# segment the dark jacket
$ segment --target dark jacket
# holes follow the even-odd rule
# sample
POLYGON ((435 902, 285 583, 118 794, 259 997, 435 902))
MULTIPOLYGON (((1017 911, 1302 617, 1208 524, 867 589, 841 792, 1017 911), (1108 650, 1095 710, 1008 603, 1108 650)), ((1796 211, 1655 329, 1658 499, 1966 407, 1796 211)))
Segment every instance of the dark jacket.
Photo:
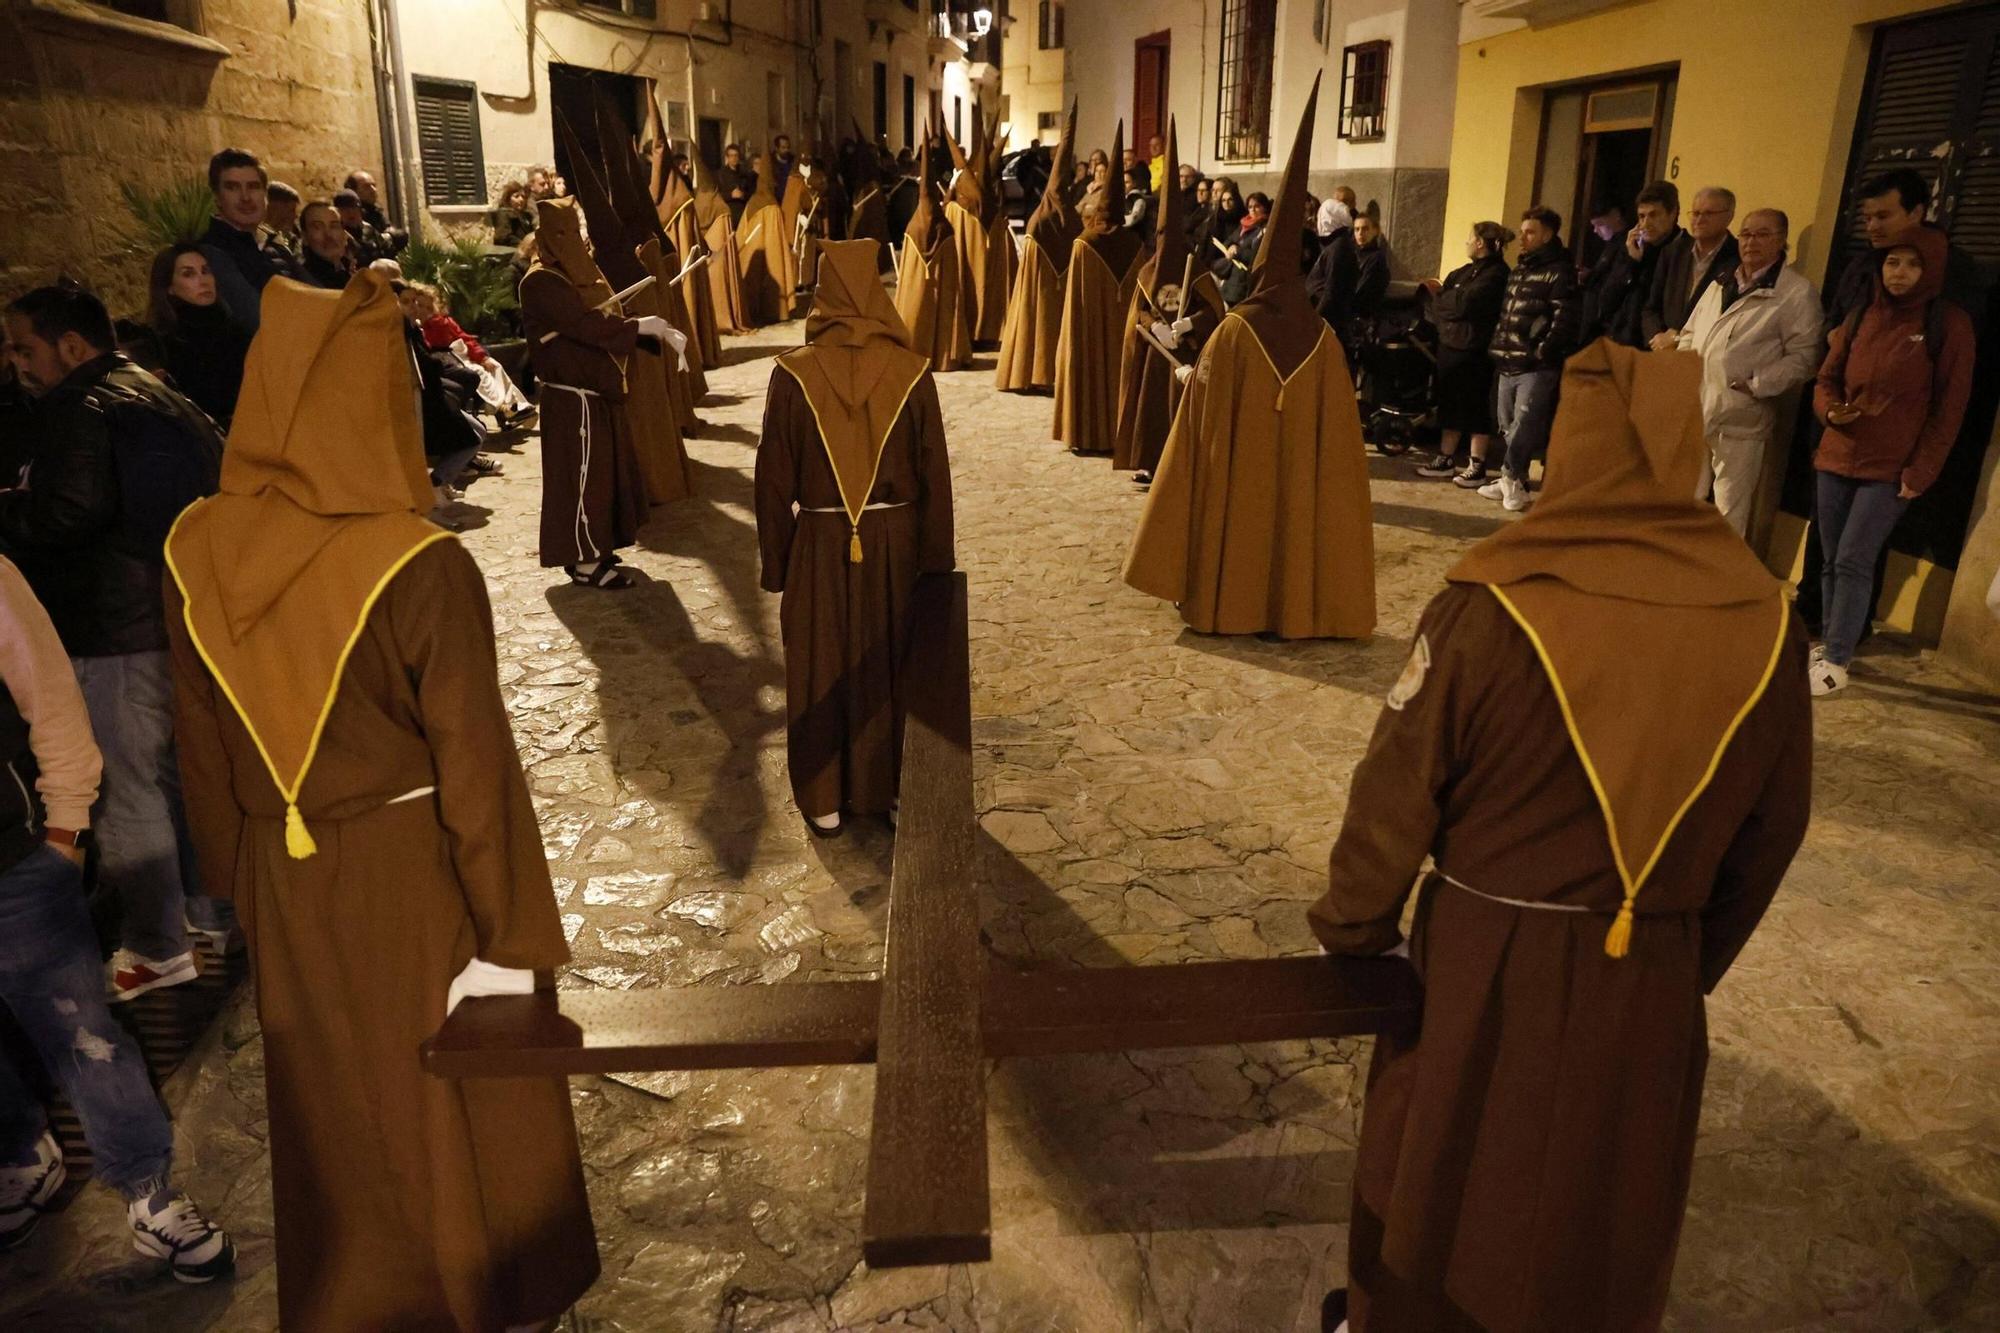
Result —
POLYGON ((1579 344, 1580 313, 1576 278, 1568 248, 1559 241, 1551 241, 1537 250, 1521 255, 1507 280, 1501 310, 1490 347, 1497 370, 1508 375, 1558 367, 1579 344))
POLYGON ((1239 232, 1235 238, 1223 241, 1225 245, 1235 245, 1237 252, 1233 258, 1210 249, 1214 256, 1211 271, 1221 285, 1221 293, 1226 306, 1232 306, 1247 297, 1255 284, 1254 268, 1258 251, 1268 226, 1268 219, 1247 232, 1239 232))
POLYGON ((232 321, 219 301, 208 307, 190 306, 170 296, 175 312, 174 328, 156 331, 162 367, 172 386, 204 410, 225 432, 233 416, 243 377, 250 336, 232 321))
POLYGON ((164 533, 142 538, 131 526, 121 492, 119 460, 110 413, 147 412, 167 419, 162 426, 219 456, 221 445, 212 422, 196 405, 117 353, 107 353, 76 369, 37 403, 34 440, 21 489, 0 495, 0 554, 16 562, 49 615, 71 657, 97 657, 166 649, 162 593, 164 533))
POLYGON ((353 268, 326 260, 315 251, 308 249, 304 252, 301 264, 301 278, 312 285, 323 288, 337 290, 344 289, 353 274, 353 268))
POLYGON ((1358 325, 1373 319, 1386 295, 1391 277, 1391 255, 1387 243, 1378 237, 1372 244, 1355 247, 1356 275, 1352 309, 1353 318, 1358 325))
POLYGON ((1345 342, 1359 276, 1359 262, 1350 227, 1342 227, 1323 239, 1307 281, 1307 293, 1321 317, 1345 342))
POLYGON ((1677 227, 1668 238, 1656 244, 1645 245, 1638 259, 1633 259, 1620 237, 1610 249, 1611 260, 1594 293, 1593 318, 1584 326, 1586 340, 1605 335, 1624 345, 1645 348, 1646 340, 1642 333, 1644 313, 1661 260, 1685 233, 1677 227))
POLYGON ((1125 213, 1123 223, 1149 245, 1153 239, 1155 230, 1154 212, 1156 199, 1150 192, 1128 190, 1123 201, 1125 213))
POLYGON ((756 189, 756 175, 744 168, 725 165, 716 168, 714 174, 717 190, 730 211, 733 221, 739 221, 750 198, 756 189), (732 198, 732 192, 741 190, 740 196, 732 198))
POLYGON ((1510 270, 1503 257, 1489 254, 1449 273, 1429 306, 1432 320, 1438 329, 1441 347, 1454 351, 1486 351, 1491 344, 1506 295, 1510 270))
POLYGON ((492 244, 497 246, 518 247, 535 229, 537 223, 535 214, 529 210, 495 206, 486 216, 491 230, 492 244))
MULTIPOLYGON (((1838 327, 1855 311, 1867 307, 1875 298, 1881 263, 1881 252, 1869 247, 1854 255, 1843 269, 1837 282, 1829 284, 1825 290, 1825 306, 1829 330, 1838 327)), ((1963 248, 1948 243, 1942 296, 1973 316, 1976 328, 1986 299, 1977 264, 1963 248)))
POLYGON ((1682 330, 1709 283, 1735 270, 1739 262, 1738 244, 1734 236, 1727 233, 1703 270, 1698 281, 1694 278, 1695 242, 1691 234, 1682 230, 1663 252, 1654 275, 1651 291, 1641 317, 1640 331, 1642 341, 1648 345, 1657 333, 1682 330))
POLYGON ((215 217, 199 243, 214 275, 219 298, 237 323, 254 333, 259 324, 261 295, 264 287, 273 276, 296 276, 281 250, 267 248, 257 232, 244 232, 215 217))
POLYGON ((419 394, 426 458, 436 461, 478 444, 481 438, 480 430, 467 415, 467 406, 480 383, 477 372, 428 347, 418 326, 405 320, 405 335, 419 378, 419 394))

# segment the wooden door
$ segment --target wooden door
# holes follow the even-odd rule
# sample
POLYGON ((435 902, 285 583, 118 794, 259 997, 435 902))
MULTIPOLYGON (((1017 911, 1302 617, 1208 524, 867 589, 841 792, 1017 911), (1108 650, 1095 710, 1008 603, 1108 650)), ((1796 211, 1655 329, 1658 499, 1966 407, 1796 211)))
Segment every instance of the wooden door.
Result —
POLYGON ((1162 31, 1135 40, 1134 103, 1129 143, 1144 158, 1150 138, 1155 135, 1165 137, 1168 114, 1168 96, 1171 31, 1162 31))

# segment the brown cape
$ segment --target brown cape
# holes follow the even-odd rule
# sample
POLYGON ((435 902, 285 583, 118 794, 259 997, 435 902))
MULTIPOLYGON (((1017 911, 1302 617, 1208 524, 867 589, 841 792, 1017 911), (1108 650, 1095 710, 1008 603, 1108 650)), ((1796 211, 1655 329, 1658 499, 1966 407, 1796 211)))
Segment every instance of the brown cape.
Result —
POLYGON ((796 279, 796 259, 782 212, 768 187, 767 172, 758 161, 757 188, 747 201, 736 230, 745 315, 753 327, 790 318, 796 279))
POLYGON ((1068 268, 1062 322, 1058 342, 1053 431, 1055 439, 1081 454, 1111 454, 1117 419, 1119 365, 1141 250, 1140 237, 1119 225, 1106 234, 1087 234, 1076 241, 1068 268))
POLYGON ((935 371, 960 369, 971 359, 971 343, 961 280, 951 232, 936 201, 929 166, 931 142, 927 136, 923 144, 919 202, 907 227, 900 255, 895 306, 913 347, 935 371))

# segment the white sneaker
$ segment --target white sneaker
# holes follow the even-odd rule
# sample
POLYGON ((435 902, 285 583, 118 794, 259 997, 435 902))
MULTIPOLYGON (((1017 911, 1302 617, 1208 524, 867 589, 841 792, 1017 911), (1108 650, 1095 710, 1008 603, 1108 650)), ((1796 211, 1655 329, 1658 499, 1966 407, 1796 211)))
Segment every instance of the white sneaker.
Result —
POLYGON ((165 960, 148 959, 127 948, 119 948, 106 964, 107 996, 112 1003, 127 1002, 151 991, 195 980, 198 974, 192 952, 185 952, 165 960))
POLYGON ((1483 498, 1496 501, 1503 499, 1505 478, 1504 474, 1494 478, 1478 488, 1476 494, 1483 498))
POLYGON ((1505 511, 1517 513, 1526 511, 1533 503, 1533 498, 1525 484, 1510 477, 1502 477, 1502 504, 1505 511))
POLYGON ((37 1161, 21 1167, 0 1167, 0 1252, 25 1243, 37 1226, 47 1205, 61 1189, 66 1180, 66 1170, 59 1145, 51 1133, 45 1130, 35 1147, 37 1161))
POLYGON ((136 1249, 141 1255, 168 1260, 176 1280, 190 1284, 206 1283, 233 1270, 235 1247, 226 1232, 210 1223, 185 1193, 176 1192, 162 1199, 136 1200, 128 1204, 128 1219, 136 1249))
POLYGON ((1830 662, 1824 657, 1822 653, 1809 664, 1808 672, 1812 696, 1825 697, 1845 689, 1849 682, 1849 669, 1845 666, 1830 662))

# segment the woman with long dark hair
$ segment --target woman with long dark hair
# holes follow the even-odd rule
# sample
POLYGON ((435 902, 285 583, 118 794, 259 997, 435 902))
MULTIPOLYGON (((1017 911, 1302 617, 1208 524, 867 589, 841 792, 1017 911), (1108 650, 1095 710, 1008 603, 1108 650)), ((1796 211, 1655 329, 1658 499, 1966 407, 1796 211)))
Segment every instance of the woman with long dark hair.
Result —
POLYGON ((1486 481, 1488 456, 1496 431, 1493 361, 1488 351, 1504 300, 1509 270, 1503 253, 1515 234, 1495 221, 1475 223, 1467 243, 1468 262, 1432 286, 1431 318, 1438 330, 1437 397, 1441 438, 1437 454, 1418 468, 1419 475, 1438 479, 1458 477, 1467 488, 1486 481), (1458 447, 1470 435, 1469 461, 1461 458, 1458 447))
POLYGON ((215 277, 201 248, 194 242, 181 242, 158 253, 151 267, 147 322, 158 341, 161 365, 175 386, 226 430, 235 411, 251 335, 232 320, 226 308, 218 299, 215 277))

